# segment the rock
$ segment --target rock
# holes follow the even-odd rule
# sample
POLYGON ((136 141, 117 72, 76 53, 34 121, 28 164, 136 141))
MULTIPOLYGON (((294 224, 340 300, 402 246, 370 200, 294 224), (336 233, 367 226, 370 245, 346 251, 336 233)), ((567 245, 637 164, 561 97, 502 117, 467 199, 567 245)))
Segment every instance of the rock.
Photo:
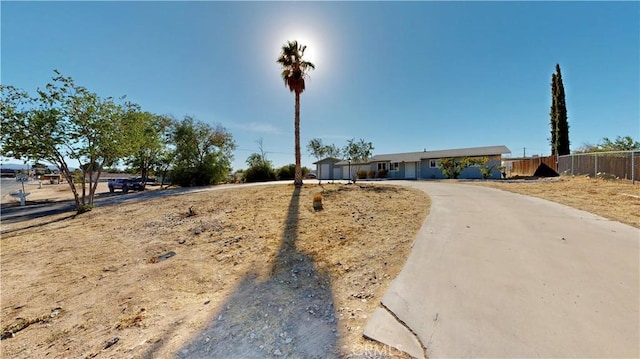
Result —
POLYGON ((276 356, 281 356, 282 354, 282 352, 278 349, 277 349, 272 353, 276 356))
POLYGON ((104 348, 105 350, 116 344, 119 341, 119 337, 114 337, 113 339, 109 340, 106 344, 104 348))

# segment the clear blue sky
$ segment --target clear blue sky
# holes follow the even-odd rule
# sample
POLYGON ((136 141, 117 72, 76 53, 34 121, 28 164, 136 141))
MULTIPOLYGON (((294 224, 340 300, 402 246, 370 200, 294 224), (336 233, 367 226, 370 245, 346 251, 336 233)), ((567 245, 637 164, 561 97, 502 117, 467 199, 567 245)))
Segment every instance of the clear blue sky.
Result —
MULTIPOLYGON (((515 156, 550 153, 549 138, 550 83, 556 62, 561 66, 566 94, 572 149, 621 135, 640 139, 640 2, 326 2, 322 3, 258 2, 1 2, 1 82, 33 92, 49 82, 55 68, 102 97, 125 95, 148 111, 178 117, 189 115, 208 123, 220 123, 231 131, 238 146, 232 166, 246 169, 245 159, 258 148, 255 141, 262 137, 268 158, 277 166, 294 162, 294 96, 284 86, 275 60, 284 41, 296 39, 307 44, 309 58, 316 64, 301 98, 301 142, 303 149, 312 137, 343 147, 349 137, 373 142, 377 154, 483 146, 505 144, 515 156)), ((303 165, 311 167, 314 160, 303 150, 303 165)))

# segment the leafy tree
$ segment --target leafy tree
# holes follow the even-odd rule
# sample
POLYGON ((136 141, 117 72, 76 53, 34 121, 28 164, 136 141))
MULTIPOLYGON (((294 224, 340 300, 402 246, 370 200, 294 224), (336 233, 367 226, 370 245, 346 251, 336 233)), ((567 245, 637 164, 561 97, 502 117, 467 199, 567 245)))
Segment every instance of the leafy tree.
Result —
POLYGON ((480 172, 483 179, 486 179, 492 176, 492 174, 493 170, 497 168, 498 165, 494 163, 495 164, 489 164, 491 163, 488 157, 483 157, 483 158, 471 160, 471 164, 477 164, 479 167, 480 172))
POLYGON ((556 73, 552 74, 552 102, 550 114, 551 120, 551 149, 552 155, 566 155, 570 153, 569 128, 567 117, 567 111, 565 98, 565 94, 561 72, 559 64, 556 64, 556 73))
POLYGON ((36 161, 31 167, 31 169, 35 175, 40 175, 51 172, 47 165, 40 163, 36 161))
POLYGON ((244 172, 244 180, 249 183, 254 182, 260 182, 271 181, 276 180, 276 173, 271 166, 264 163, 258 163, 253 166, 251 166, 246 170, 244 172))
POLYGON ((160 188, 164 188, 165 183, 168 183, 170 170, 173 167, 176 160, 176 146, 174 140, 176 136, 176 130, 178 127, 179 120, 173 118, 155 115, 160 124, 159 128, 161 128, 162 132, 160 136, 160 142, 162 143, 162 147, 155 152, 155 160, 149 162, 150 167, 148 172, 153 172, 157 181, 159 176, 161 179, 160 188))
POLYGON ((174 155, 175 159, 171 173, 172 182, 184 186, 198 186, 216 184, 226 180, 231 168, 232 152, 235 148, 235 143, 230 133, 222 126, 218 124, 213 127, 205 123, 196 120, 192 117, 186 115, 183 120, 174 124, 173 140, 175 147, 174 155))
POLYGON ((342 150, 333 144, 328 145, 324 146, 324 150, 325 156, 333 158, 340 158, 342 154, 342 150))
MULTIPOLYGON (((289 180, 294 179, 295 175, 295 164, 288 164, 277 169, 276 171, 276 175, 278 180, 289 180)), ((305 176, 310 172, 309 168, 305 167, 302 167, 302 173, 303 177, 307 177, 305 176)))
POLYGON ((4 156, 17 158, 44 160, 57 166, 70 187, 74 196, 76 210, 80 213, 91 209, 99 178, 104 167, 111 166, 114 162, 135 152, 136 142, 134 136, 137 123, 130 121, 130 111, 139 111, 138 105, 130 103, 118 104, 111 98, 103 98, 83 87, 76 85, 72 78, 63 76, 56 70, 53 81, 37 91, 38 96, 30 97, 28 93, 11 86, 0 86, 2 97, 0 112, 2 123, 1 145, 4 156), (82 174, 75 181, 69 166, 68 160, 75 160, 82 174))
POLYGON ((623 151, 640 150, 640 142, 636 141, 630 136, 620 137, 622 136, 617 136, 615 140, 613 141, 606 137, 604 137, 598 147, 600 151, 623 151))
MULTIPOLYGON (((318 138, 313 138, 307 145, 307 149, 309 154, 313 156, 318 162, 325 156, 326 152, 326 146, 323 145, 322 140, 318 138)), ((321 184, 321 166, 318 166, 318 183, 321 184)))
POLYGON ((271 167, 271 161, 269 161, 265 159, 258 153, 251 153, 247 158, 246 162, 249 167, 264 165, 271 167))
POLYGON ((586 144, 580 149, 574 152, 581 153, 595 152, 616 151, 627 151, 640 150, 640 142, 636 141, 630 136, 618 136, 613 141, 606 137, 603 138, 600 143, 596 145, 586 144))
POLYGON ((582 153, 597 152, 598 150, 598 146, 591 143, 583 143, 583 145, 578 148, 574 150, 574 153, 582 153))
POLYGON ((300 155, 300 95, 305 89, 305 78, 310 70, 315 69, 315 65, 303 59, 306 47, 295 41, 289 41, 281 47, 281 52, 276 62, 281 65, 282 69, 281 75, 285 85, 290 91, 295 93, 295 111, 294 126, 295 148, 295 163, 296 167, 294 183, 296 187, 302 186, 302 177, 300 155))
POLYGON ((352 180, 355 182, 357 176, 356 175, 360 168, 362 164, 367 163, 372 155, 374 148, 371 142, 366 142, 363 138, 358 142, 355 141, 355 139, 351 139, 343 149, 343 156, 351 160, 351 173, 349 174, 352 180))
POLYGON ((272 162, 267 159, 263 144, 262 138, 255 141, 258 145, 259 153, 254 153, 248 156, 246 162, 249 167, 244 174, 244 178, 246 182, 262 182, 276 180, 276 172, 273 168, 272 162))
POLYGON ((112 165, 103 169, 104 172, 111 173, 122 173, 123 171, 114 164, 112 164, 112 165))
POLYGON ((169 173, 169 169, 172 167, 175 160, 175 150, 167 146, 162 149, 158 154, 157 161, 152 168, 152 170, 158 177, 158 174, 161 178, 160 188, 164 188, 164 185, 167 179, 169 173))
POLYGON ((164 153, 168 144, 167 131, 172 124, 172 120, 166 117, 157 115, 147 112, 135 112, 130 114, 133 120, 139 122, 137 129, 139 131, 135 136, 138 142, 137 146, 138 150, 135 154, 126 159, 126 164, 137 173, 145 180, 149 177, 150 172, 161 165, 164 153))
POLYGON ((463 170, 473 164, 469 158, 465 157, 463 158, 443 158, 439 160, 438 165, 442 172, 444 176, 450 179, 457 179, 463 170))
POLYGON ((247 157, 246 163, 251 167, 261 165, 265 165, 271 168, 273 163, 267 159, 266 153, 264 150, 263 139, 259 138, 256 142, 257 146, 258 144, 259 153, 253 153, 247 157))

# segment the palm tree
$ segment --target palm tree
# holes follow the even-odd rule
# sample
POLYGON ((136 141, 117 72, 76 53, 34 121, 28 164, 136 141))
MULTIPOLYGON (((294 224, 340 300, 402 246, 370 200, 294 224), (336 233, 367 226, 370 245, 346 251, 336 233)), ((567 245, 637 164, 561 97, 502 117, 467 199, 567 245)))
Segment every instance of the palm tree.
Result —
POLYGON ((284 81, 285 87, 288 87, 290 91, 295 93, 295 118, 294 122, 295 134, 295 174, 294 185, 298 187, 302 186, 302 176, 300 160, 300 95, 305 89, 305 79, 307 72, 316 68, 313 63, 303 60, 304 53, 306 46, 301 45, 295 41, 289 41, 282 47, 280 55, 276 62, 282 66, 282 77, 284 81))

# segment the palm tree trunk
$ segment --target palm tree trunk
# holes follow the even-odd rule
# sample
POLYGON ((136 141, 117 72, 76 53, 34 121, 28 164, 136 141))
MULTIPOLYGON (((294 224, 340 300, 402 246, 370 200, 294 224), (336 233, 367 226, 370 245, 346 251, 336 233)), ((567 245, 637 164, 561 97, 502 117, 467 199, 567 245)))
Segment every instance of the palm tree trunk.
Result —
POLYGON ((301 187, 303 183, 302 180, 301 162, 300 147, 300 92, 295 90, 295 118, 294 122, 295 132, 295 174, 294 185, 297 187, 301 187))

